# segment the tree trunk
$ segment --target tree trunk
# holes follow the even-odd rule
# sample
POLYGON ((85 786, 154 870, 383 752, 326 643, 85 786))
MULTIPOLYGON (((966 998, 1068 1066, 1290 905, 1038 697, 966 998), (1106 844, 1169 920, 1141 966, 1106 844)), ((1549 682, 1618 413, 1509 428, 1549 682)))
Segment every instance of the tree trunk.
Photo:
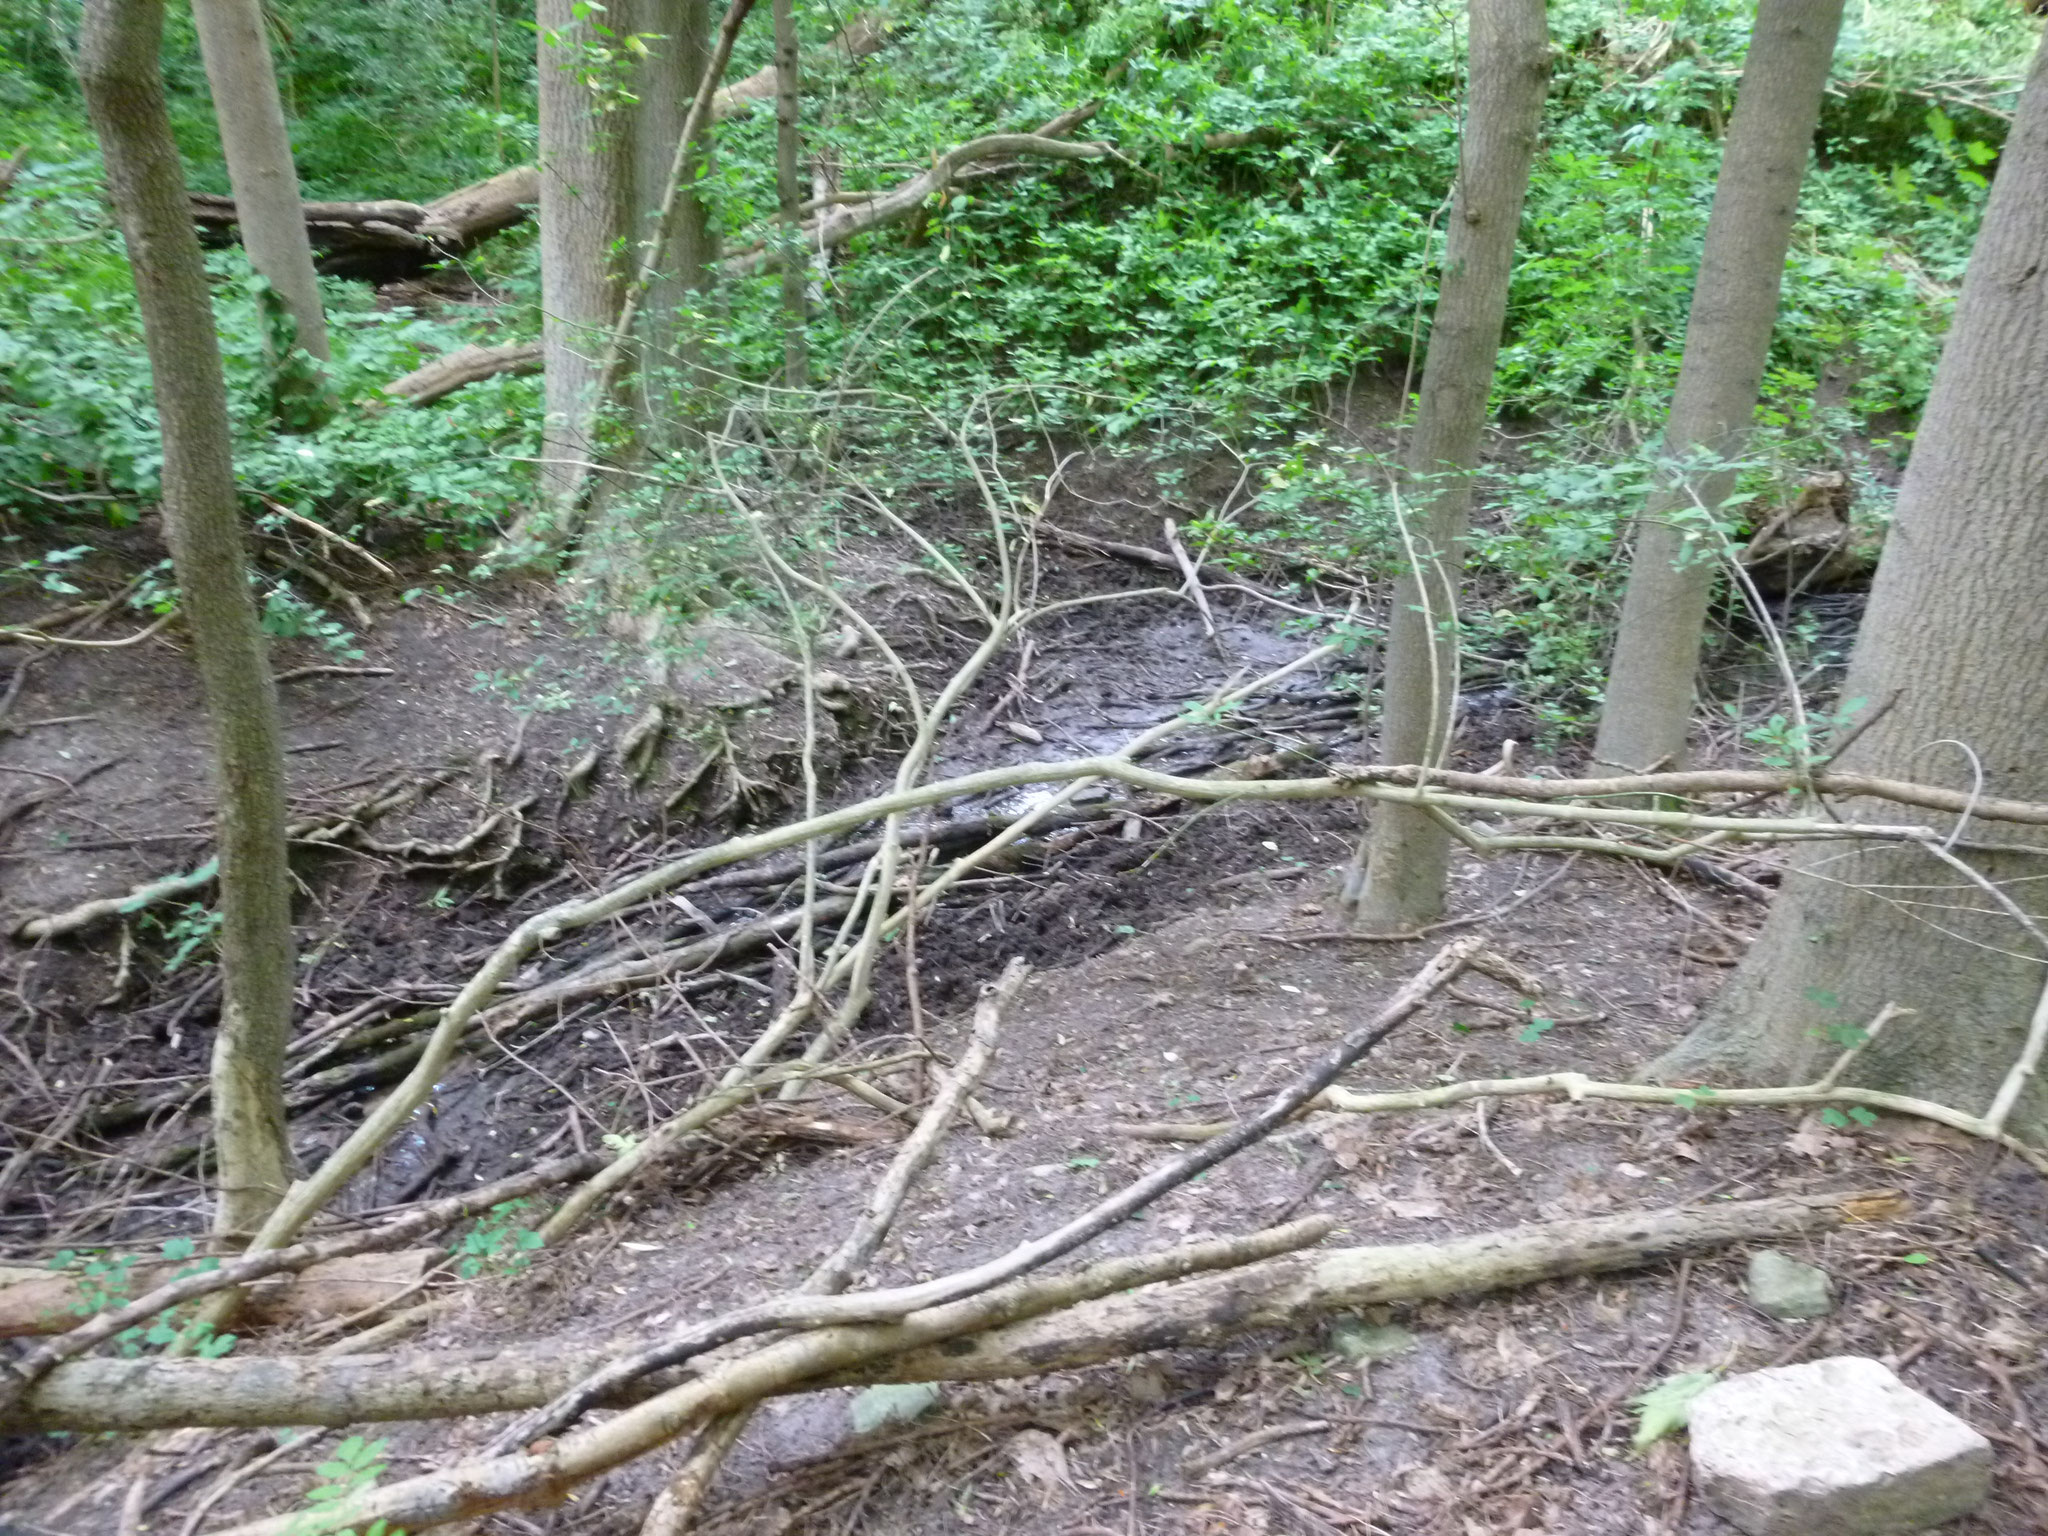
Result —
MULTIPOLYGON (((640 100, 620 130, 627 138, 632 225, 642 240, 653 238, 652 222, 662 206, 678 140, 712 54, 710 0, 633 0, 638 30, 662 36, 638 70, 632 86, 640 100)), ((704 202, 685 186, 676 200, 663 244, 667 257, 649 289, 635 339, 640 351, 640 388, 636 391, 641 437, 653 444, 665 438, 669 422, 687 411, 702 354, 694 308, 708 286, 719 248, 704 202)), ((694 163, 699 175, 709 166, 701 149, 694 163)), ((642 253, 636 246, 629 268, 637 267, 642 253)))
MULTIPOLYGON (((1860 770, 1950 784, 1989 795, 2048 796, 2048 763, 2040 744, 2041 704, 2048 694, 2048 312, 2048 46, 2026 82, 1922 422, 1844 689, 1844 700, 1896 701, 1847 751, 1843 762, 1860 770)), ((1836 1046, 1824 1036, 1831 1026, 1862 1024, 1888 1002, 1915 1009, 1919 1017, 1886 1032, 1857 1063, 1858 1080, 1981 1112, 2018 1056, 2043 987, 2043 945, 1952 869, 1921 849, 1812 847, 1795 859, 1762 934, 1697 1031, 1652 1069, 1659 1077, 1790 1082, 1836 1046)), ((1955 850, 2038 920, 2048 917, 2048 889, 2042 882, 2048 831, 2002 824, 1993 837, 1976 824, 1955 850), (2002 851, 1972 848, 1972 832, 2002 851)), ((2048 1121, 2036 1091, 2009 1128, 2023 1135, 2048 1121)))
POLYGON ((285 118, 265 29, 261 0, 194 0, 193 13, 230 179, 241 218, 243 240, 252 266, 270 285, 296 325, 296 344, 319 361, 331 356, 285 118))
POLYGON ((598 39, 572 0, 538 0, 538 104, 541 172, 539 205, 545 407, 540 485, 543 504, 577 492, 594 447, 591 436, 600 358, 619 299, 619 254, 633 231, 626 216, 627 162, 617 139, 617 114, 599 113, 582 78, 582 51, 598 39))
MULTIPOLYGON (((1760 0, 1702 250, 1681 364, 1662 445, 1673 463, 1704 455, 1724 465, 1740 455, 1757 406, 1799 194, 1838 35, 1843 0, 1760 0)), ((1723 550, 1701 522, 1733 493, 1736 475, 1725 471, 1678 473, 1648 501, 1637 522, 1633 558, 1595 747, 1596 760, 1631 771, 1684 766, 1703 627, 1723 550)))
POLYGON ((158 62, 163 17, 161 0, 89 0, 81 38, 80 76, 136 282, 161 429, 163 519, 212 725, 218 804, 223 1005, 212 1065, 213 1114, 221 1183, 218 1229, 234 1235, 251 1231, 280 1198, 292 1172, 281 1079, 291 1017, 295 959, 289 902, 284 777, 275 692, 249 586, 240 537, 228 410, 205 271, 164 100, 158 62))
MULTIPOLYGON (((792 0, 773 0, 772 9, 777 80, 777 142, 776 173, 779 213, 783 238, 793 243, 799 239, 803 221, 803 184, 800 168, 800 53, 792 0)), ((794 391, 808 388, 807 325, 807 270, 792 250, 782 264, 781 287, 785 348, 784 384, 794 391)))
MULTIPOLYGON (((1435 764, 1448 746, 1457 689, 1456 596, 1477 464, 1506 307, 1519 221, 1540 129, 1550 67, 1544 0, 1471 0, 1469 108, 1414 431, 1404 460, 1410 567, 1396 585, 1389 627, 1378 751, 1383 763, 1435 764)), ((1449 835, 1421 810, 1382 804, 1373 815, 1363 892, 1355 892, 1357 926, 1372 932, 1401 931, 1434 922, 1443 910, 1449 835)))

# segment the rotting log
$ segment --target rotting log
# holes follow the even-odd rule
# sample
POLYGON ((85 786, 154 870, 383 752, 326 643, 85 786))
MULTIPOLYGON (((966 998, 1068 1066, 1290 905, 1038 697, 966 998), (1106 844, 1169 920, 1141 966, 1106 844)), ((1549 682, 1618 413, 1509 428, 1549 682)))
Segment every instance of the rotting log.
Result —
MULTIPOLYGON (((1891 1191, 1797 1196, 1541 1223, 1437 1242, 1306 1251, 1203 1277, 1095 1299, 1042 1316, 778 1385, 781 1393, 874 1382, 1001 1379, 1072 1369, 1151 1350, 1215 1343, 1244 1331, 1301 1324, 1318 1316, 1378 1304, 1479 1294, 1553 1279, 1645 1267, 1691 1252, 1739 1241, 1778 1241, 1827 1231, 1848 1223, 1896 1220, 1906 1207, 1891 1191)), ((60 1365, 0 1420, 0 1431, 134 1431, 192 1425, 344 1424, 449 1417, 532 1408, 548 1402, 627 1346, 569 1349, 551 1342, 502 1349, 339 1357, 87 1360, 60 1365)), ((611 1400, 615 1405, 651 1398, 683 1379, 672 1373, 638 1380, 611 1400)), ((918 1332, 916 1313, 897 1326, 918 1332)))
MULTIPOLYGON (((424 205, 401 200, 350 202, 307 202, 303 206, 308 235, 317 254, 316 269, 323 274, 382 283, 416 277, 437 264, 464 255, 485 240, 524 221, 538 201, 539 177, 535 167, 521 166, 457 190, 424 205)), ((219 246, 236 240, 239 220, 233 198, 211 194, 191 194, 192 212, 204 239, 219 246)))

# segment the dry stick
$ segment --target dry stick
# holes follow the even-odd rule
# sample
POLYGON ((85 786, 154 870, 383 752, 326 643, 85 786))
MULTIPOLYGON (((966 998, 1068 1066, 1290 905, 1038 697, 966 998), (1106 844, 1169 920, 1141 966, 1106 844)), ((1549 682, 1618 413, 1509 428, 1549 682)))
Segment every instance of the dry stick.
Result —
MULTIPOLYGON (((1159 1348, 1206 1347, 1243 1330, 1298 1328, 1310 1317, 1386 1304, 1476 1294, 1570 1276, 1637 1268, 1735 1241, 1772 1241, 1903 1215, 1903 1201, 1886 1191, 1792 1196, 1548 1222, 1430 1242, 1317 1250, 1241 1272, 1134 1295, 1114 1296, 966 1339, 920 1346, 811 1379, 797 1372, 769 1389, 786 1393, 896 1381, 996 1380, 1075 1369, 1159 1348)), ((596 1367, 617 1344, 576 1347, 547 1340, 508 1345, 489 1355, 467 1350, 394 1356, 82 1360, 58 1369, 13 1413, 0 1417, 6 1431, 139 1431, 184 1425, 257 1426, 455 1418, 538 1407, 596 1367)), ((647 1400, 674 1385, 672 1377, 637 1382, 611 1407, 647 1400)), ((1064 1276, 1024 1281, 1020 1289, 1065 1285, 1064 1276)))
POLYGON ((330 1506, 237 1526, 223 1536, 319 1536, 380 1519, 409 1530, 558 1497, 567 1489, 650 1450, 708 1416, 742 1407, 808 1379, 925 1345, 1022 1321, 1126 1290, 1213 1269, 1241 1266, 1317 1243, 1332 1229, 1330 1218, 1313 1218, 1246 1236, 1185 1244, 1159 1253, 1109 1259, 1071 1273, 1025 1279, 885 1324, 833 1327, 768 1344, 536 1453, 484 1459, 380 1488, 330 1506))
POLYGON ((354 1234, 259 1252, 225 1263, 217 1269, 170 1281, 119 1308, 105 1312, 5 1365, 0 1381, 0 1412, 17 1401, 41 1377, 60 1364, 175 1305, 282 1272, 299 1270, 326 1260, 396 1247, 492 1206, 586 1174, 598 1160, 594 1155, 559 1159, 460 1195, 430 1203, 410 1214, 354 1234))
MULTIPOLYGON (((803 1290, 817 1295, 842 1292, 879 1248, 916 1179, 934 1155, 965 1100, 993 1060, 1003 1017, 1029 975, 1029 966, 1020 958, 1011 960, 997 981, 984 987, 973 1018, 969 1047, 956 1068, 946 1075, 918 1125, 871 1193, 859 1219, 842 1243, 806 1280, 803 1290)), ((752 1419, 752 1406, 717 1418, 705 1426, 687 1463, 657 1498, 642 1527, 641 1536, 683 1536, 728 1453, 752 1419)), ((500 1454, 526 1441, 517 1424, 491 1444, 490 1452, 500 1454)))
MULTIPOLYGON (((1353 796, 1497 814, 1526 814, 1527 803, 1497 794, 1467 795, 1371 782, 1375 769, 1344 769, 1329 777, 1294 780, 1204 780, 1160 774, 1116 755, 996 768, 867 800, 790 825, 736 838, 653 869, 594 897, 573 899, 528 918, 506 937, 445 1010, 414 1068, 316 1172, 293 1186, 252 1244, 253 1250, 281 1245, 332 1199, 425 1101, 452 1057, 469 1022, 533 950, 573 929, 606 919, 713 869, 774 853, 811 839, 847 833, 877 818, 967 795, 1044 783, 1109 778, 1183 799, 1310 800, 1353 796)), ((1861 838, 1926 844, 1937 835, 1924 825, 1841 824, 1797 818, 1728 818, 1626 807, 1555 806, 1550 815, 1622 826, 1726 832, 1754 837, 1861 838)), ((2001 817, 2017 803, 1986 801, 1974 807, 1978 817, 2048 820, 2048 806, 2028 806, 2026 817, 2001 817)), ((1517 782, 1487 778, 1478 781, 1496 792, 1517 782)), ((1636 794, 1655 787, 1656 775, 1634 781, 1636 794)), ((1946 792, 1895 784, 1930 797, 1946 792)), ((226 1319, 225 1309, 206 1318, 217 1325, 226 1319)), ((1258 684, 1231 694, 1240 698, 1258 684)))
POLYGON ((1100 1235, 1177 1187, 1263 1138, 1326 1088, 1466 967, 1482 945, 1478 937, 1454 940, 1430 959, 1377 1014, 1356 1026, 1258 1112, 1223 1134, 1141 1177, 1057 1229, 972 1268, 923 1283, 835 1298, 785 1295, 680 1330, 660 1344, 619 1359, 564 1396, 526 1428, 531 1436, 551 1435, 637 1377, 687 1361, 712 1348, 779 1327, 819 1328, 845 1323, 894 1322, 911 1311, 957 1300, 1037 1269, 1100 1235))
MULTIPOLYGON (((1680 1088, 1651 1084, 1602 1082, 1572 1071, 1520 1078, 1476 1080, 1423 1089, 1367 1093, 1332 1087, 1305 1108, 1363 1114, 1447 1107, 1477 1100, 1558 1094, 1572 1101, 1595 1100, 1701 1109, 1755 1107, 1800 1107, 1831 1104, 1853 1105, 1926 1119, 2001 1145, 2048 1177, 2048 1150, 2033 1147, 1990 1123, 1989 1116, 1977 1116, 1937 1102, 1891 1092, 1844 1085, 1839 1081, 1847 1066, 1887 1022, 1911 1012, 1888 1004, 1867 1028, 1864 1042, 1843 1053, 1823 1077, 1806 1085, 1757 1088, 1680 1088)), ((1227 1122, 1212 1124, 1134 1125, 1119 1127, 1121 1133, 1145 1139, 1199 1140, 1224 1132, 1227 1122)))
POLYGON ((1181 542, 1175 522, 1170 518, 1163 523, 1164 540, 1185 580, 1185 590, 1198 610, 1207 638, 1214 640, 1217 634, 1215 622, 1195 564, 1181 542))

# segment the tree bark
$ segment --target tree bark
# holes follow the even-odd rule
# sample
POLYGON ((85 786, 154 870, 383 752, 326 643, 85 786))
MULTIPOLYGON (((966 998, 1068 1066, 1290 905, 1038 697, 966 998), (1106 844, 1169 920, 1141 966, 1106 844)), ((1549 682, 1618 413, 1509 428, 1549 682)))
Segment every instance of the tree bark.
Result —
MULTIPOLYGON (((1544 0, 1472 0, 1468 114, 1414 431, 1404 458, 1410 566, 1397 583, 1388 632, 1378 751, 1383 763, 1435 764, 1448 748, 1457 688, 1456 598, 1476 469, 1506 308, 1518 226, 1540 129, 1549 72, 1547 21, 1544 0)), ((1436 921, 1443 909, 1449 854, 1448 833, 1423 810, 1381 805, 1373 815, 1363 890, 1351 889, 1357 925, 1366 932, 1404 931, 1436 921)))
MULTIPOLYGON (((2035 59, 2008 137, 1844 685, 1844 701, 1897 700, 1843 755, 1848 768, 1939 781, 1974 795, 2048 795, 2048 763, 2040 738, 2041 705, 2048 693, 2048 309, 2048 46, 2035 59)), ((1981 1111, 2019 1055, 2044 982, 2044 946, 1949 867, 1921 849, 1812 849, 1795 858, 1761 935, 1696 1032, 1651 1069, 1660 1077, 1790 1082, 1836 1045, 1819 1036, 1832 1025, 1860 1025, 1887 1002, 1918 1010, 1918 1020, 1893 1027, 1858 1059, 1855 1080, 1981 1111)), ((1962 842, 1955 850, 2041 922, 2048 919, 2048 889, 2042 882, 2048 833, 2029 825, 2000 826, 1993 851, 1962 842)), ((2036 1088, 2007 1128, 2030 1139, 2048 1120, 2036 1088)))
MULTIPOLYGON (((777 128, 776 182, 782 238, 793 246, 801 239, 804 194, 800 168, 801 146, 800 113, 800 49, 791 0, 772 0, 775 57, 777 128)), ((782 262, 781 287, 785 351, 784 384, 793 391, 807 389, 809 376, 806 333, 808 271, 792 249, 782 262)))
POLYGON ((225 997, 212 1062, 214 1126, 222 1178, 217 1228, 228 1235, 250 1232, 280 1199, 292 1173, 281 1077, 291 1018, 295 958, 290 914, 284 775, 275 691, 250 589, 240 535, 228 411, 206 275, 167 113, 158 63, 163 17, 161 0, 90 0, 80 38, 80 79, 106 163, 109 191, 122 229, 143 317, 162 439, 162 512, 213 731, 222 924, 218 941, 225 997))
POLYGON ((331 355, 285 118, 265 28, 261 0, 193 0, 194 19, 230 179, 241 216, 244 244, 252 266, 270 285, 296 325, 296 344, 321 362, 331 355))
MULTIPOLYGON (((641 437, 654 446, 666 436, 668 423, 688 413, 702 355, 695 310, 709 286, 719 247, 706 205, 686 182, 676 199, 662 245, 668 256, 648 291, 636 331, 640 387, 635 396, 641 437)), ((641 241, 654 238, 653 222, 662 206, 677 144, 712 54, 710 0, 631 0, 640 30, 662 35, 636 73, 634 89, 640 100, 622 126, 629 158, 630 217, 641 241)), ((708 158, 701 148, 694 163, 698 175, 708 168, 708 158)), ((641 252, 637 245, 626 271, 637 269, 641 252)), ((616 303, 606 320, 616 320, 616 303)))
POLYGON ((540 484, 542 502, 557 500, 582 484, 581 464, 589 461, 600 357, 618 301, 620 254, 636 231, 627 216, 628 168, 611 114, 597 112, 582 78, 581 51, 597 39, 572 0, 537 0, 540 179, 539 212, 545 407, 540 484))
POLYGON ((1755 412, 1802 182, 1839 31, 1843 0, 1760 0, 1702 250, 1681 365, 1661 447, 1673 466, 1668 483, 1651 497, 1637 520, 1634 552, 1595 747, 1597 761, 1629 771, 1684 766, 1702 633, 1723 550, 1700 524, 1735 491, 1734 471, 1689 472, 1680 466, 1690 457, 1726 464, 1741 454, 1755 412))
POLYGON ((490 347, 467 345, 432 361, 382 387, 383 393, 418 407, 435 403, 469 384, 504 374, 525 375, 542 371, 542 349, 537 343, 517 343, 490 347))

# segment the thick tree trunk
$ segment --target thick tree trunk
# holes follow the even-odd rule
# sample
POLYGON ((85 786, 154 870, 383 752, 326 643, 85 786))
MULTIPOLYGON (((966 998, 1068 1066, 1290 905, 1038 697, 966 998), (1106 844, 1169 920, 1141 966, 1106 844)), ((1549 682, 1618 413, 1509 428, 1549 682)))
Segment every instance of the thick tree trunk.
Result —
MULTIPOLYGON (((640 101, 621 126, 629 158, 630 216, 640 241, 654 238, 653 222, 664 202, 677 144, 711 56, 711 8, 708 0, 632 0, 637 30, 662 36, 640 65, 632 86, 640 101)), ((642 436, 650 445, 663 441, 669 421, 687 410, 701 354, 694 311, 709 283, 719 246, 704 203, 686 184, 677 197, 662 244, 667 256, 647 295, 634 340, 640 350, 640 387, 636 396, 642 436)), ((628 270, 637 268, 642 252, 636 245, 628 270)), ((701 150, 695 163, 700 173, 708 164, 701 150)))
MULTIPOLYGON (((1472 0, 1468 114, 1414 431, 1404 459, 1410 567, 1397 584, 1389 626, 1378 752, 1382 762, 1433 765, 1448 747, 1457 687, 1456 597, 1476 468, 1506 308, 1518 226, 1540 129, 1550 66, 1544 0, 1472 0)), ((1380 805, 1372 819, 1363 892, 1354 891, 1357 925, 1366 932, 1402 931, 1431 923, 1443 912, 1449 834, 1422 810, 1380 805)))
MULTIPOLYGON (((772 9, 777 77, 777 195, 782 237, 792 243, 799 239, 803 221, 803 184, 800 168, 801 146, 800 111, 800 49, 791 0, 773 0, 772 9)), ((781 286, 785 351, 784 384, 792 390, 808 388, 808 362, 806 337, 808 272, 792 250, 782 263, 781 286)))
MULTIPOLYGON (((2048 322, 2048 47, 2026 82, 1914 450, 1842 696, 1892 707, 1844 754, 1847 767, 1938 782, 1989 795, 2048 796, 2048 760, 2040 743, 2043 700, 2048 700, 2048 322)), ((1888 1002, 1918 1010, 1916 1019, 1892 1027, 1857 1063, 1858 1080, 1982 1112, 2018 1055, 2047 974, 2043 946, 1977 888, 1924 850, 1892 847, 1846 852, 1818 845, 1797 857, 1758 941, 1694 1035, 1652 1068, 1661 1078, 1794 1082, 1835 1045, 1822 1036, 1832 1026, 1862 1024, 1888 1002)), ((2001 825, 1994 836, 1977 823, 1963 828, 1957 851, 2038 920, 2048 923, 2048 834, 2032 826, 2001 825), (1971 848, 1973 835, 2002 851, 1971 848)), ((2046 1119, 2038 1090, 2021 1102, 2022 1122, 2038 1132, 2046 1119)))
POLYGON ((589 461, 600 359, 619 299, 619 255, 635 230, 627 218, 628 160, 618 134, 617 113, 600 114, 582 80, 581 51, 598 40, 572 0, 539 0, 538 86, 540 170, 539 206, 545 406, 540 483, 544 502, 572 493, 583 483, 579 465, 589 461))
POLYGON ((259 0, 194 0, 193 13, 232 187, 241 216, 243 239, 252 266, 271 286, 296 324, 296 343, 317 360, 329 359, 330 350, 287 128, 259 0))
MULTIPOLYGON (((1724 464, 1739 456, 1756 410, 1799 194, 1839 30, 1843 0, 1760 0, 1696 277, 1682 364, 1661 446, 1675 464, 1699 455, 1724 464)), ((1734 472, 1680 472, 1648 501, 1636 524, 1634 553, 1595 747, 1596 760, 1631 771, 1683 767, 1703 628, 1723 549, 1699 521, 1734 493, 1734 472)))
POLYGON ((289 903, 284 778, 275 692, 249 586, 241 542, 225 389, 206 277, 164 100, 158 62, 163 17, 161 0, 89 0, 80 45, 80 80, 104 154, 109 188, 131 262, 144 324, 161 430, 163 519, 211 720, 217 783, 222 926, 218 940, 225 995, 212 1065, 214 1127, 221 1173, 218 1229, 234 1235, 251 1231, 280 1198, 291 1174, 281 1076, 291 1017, 295 959, 289 903))

